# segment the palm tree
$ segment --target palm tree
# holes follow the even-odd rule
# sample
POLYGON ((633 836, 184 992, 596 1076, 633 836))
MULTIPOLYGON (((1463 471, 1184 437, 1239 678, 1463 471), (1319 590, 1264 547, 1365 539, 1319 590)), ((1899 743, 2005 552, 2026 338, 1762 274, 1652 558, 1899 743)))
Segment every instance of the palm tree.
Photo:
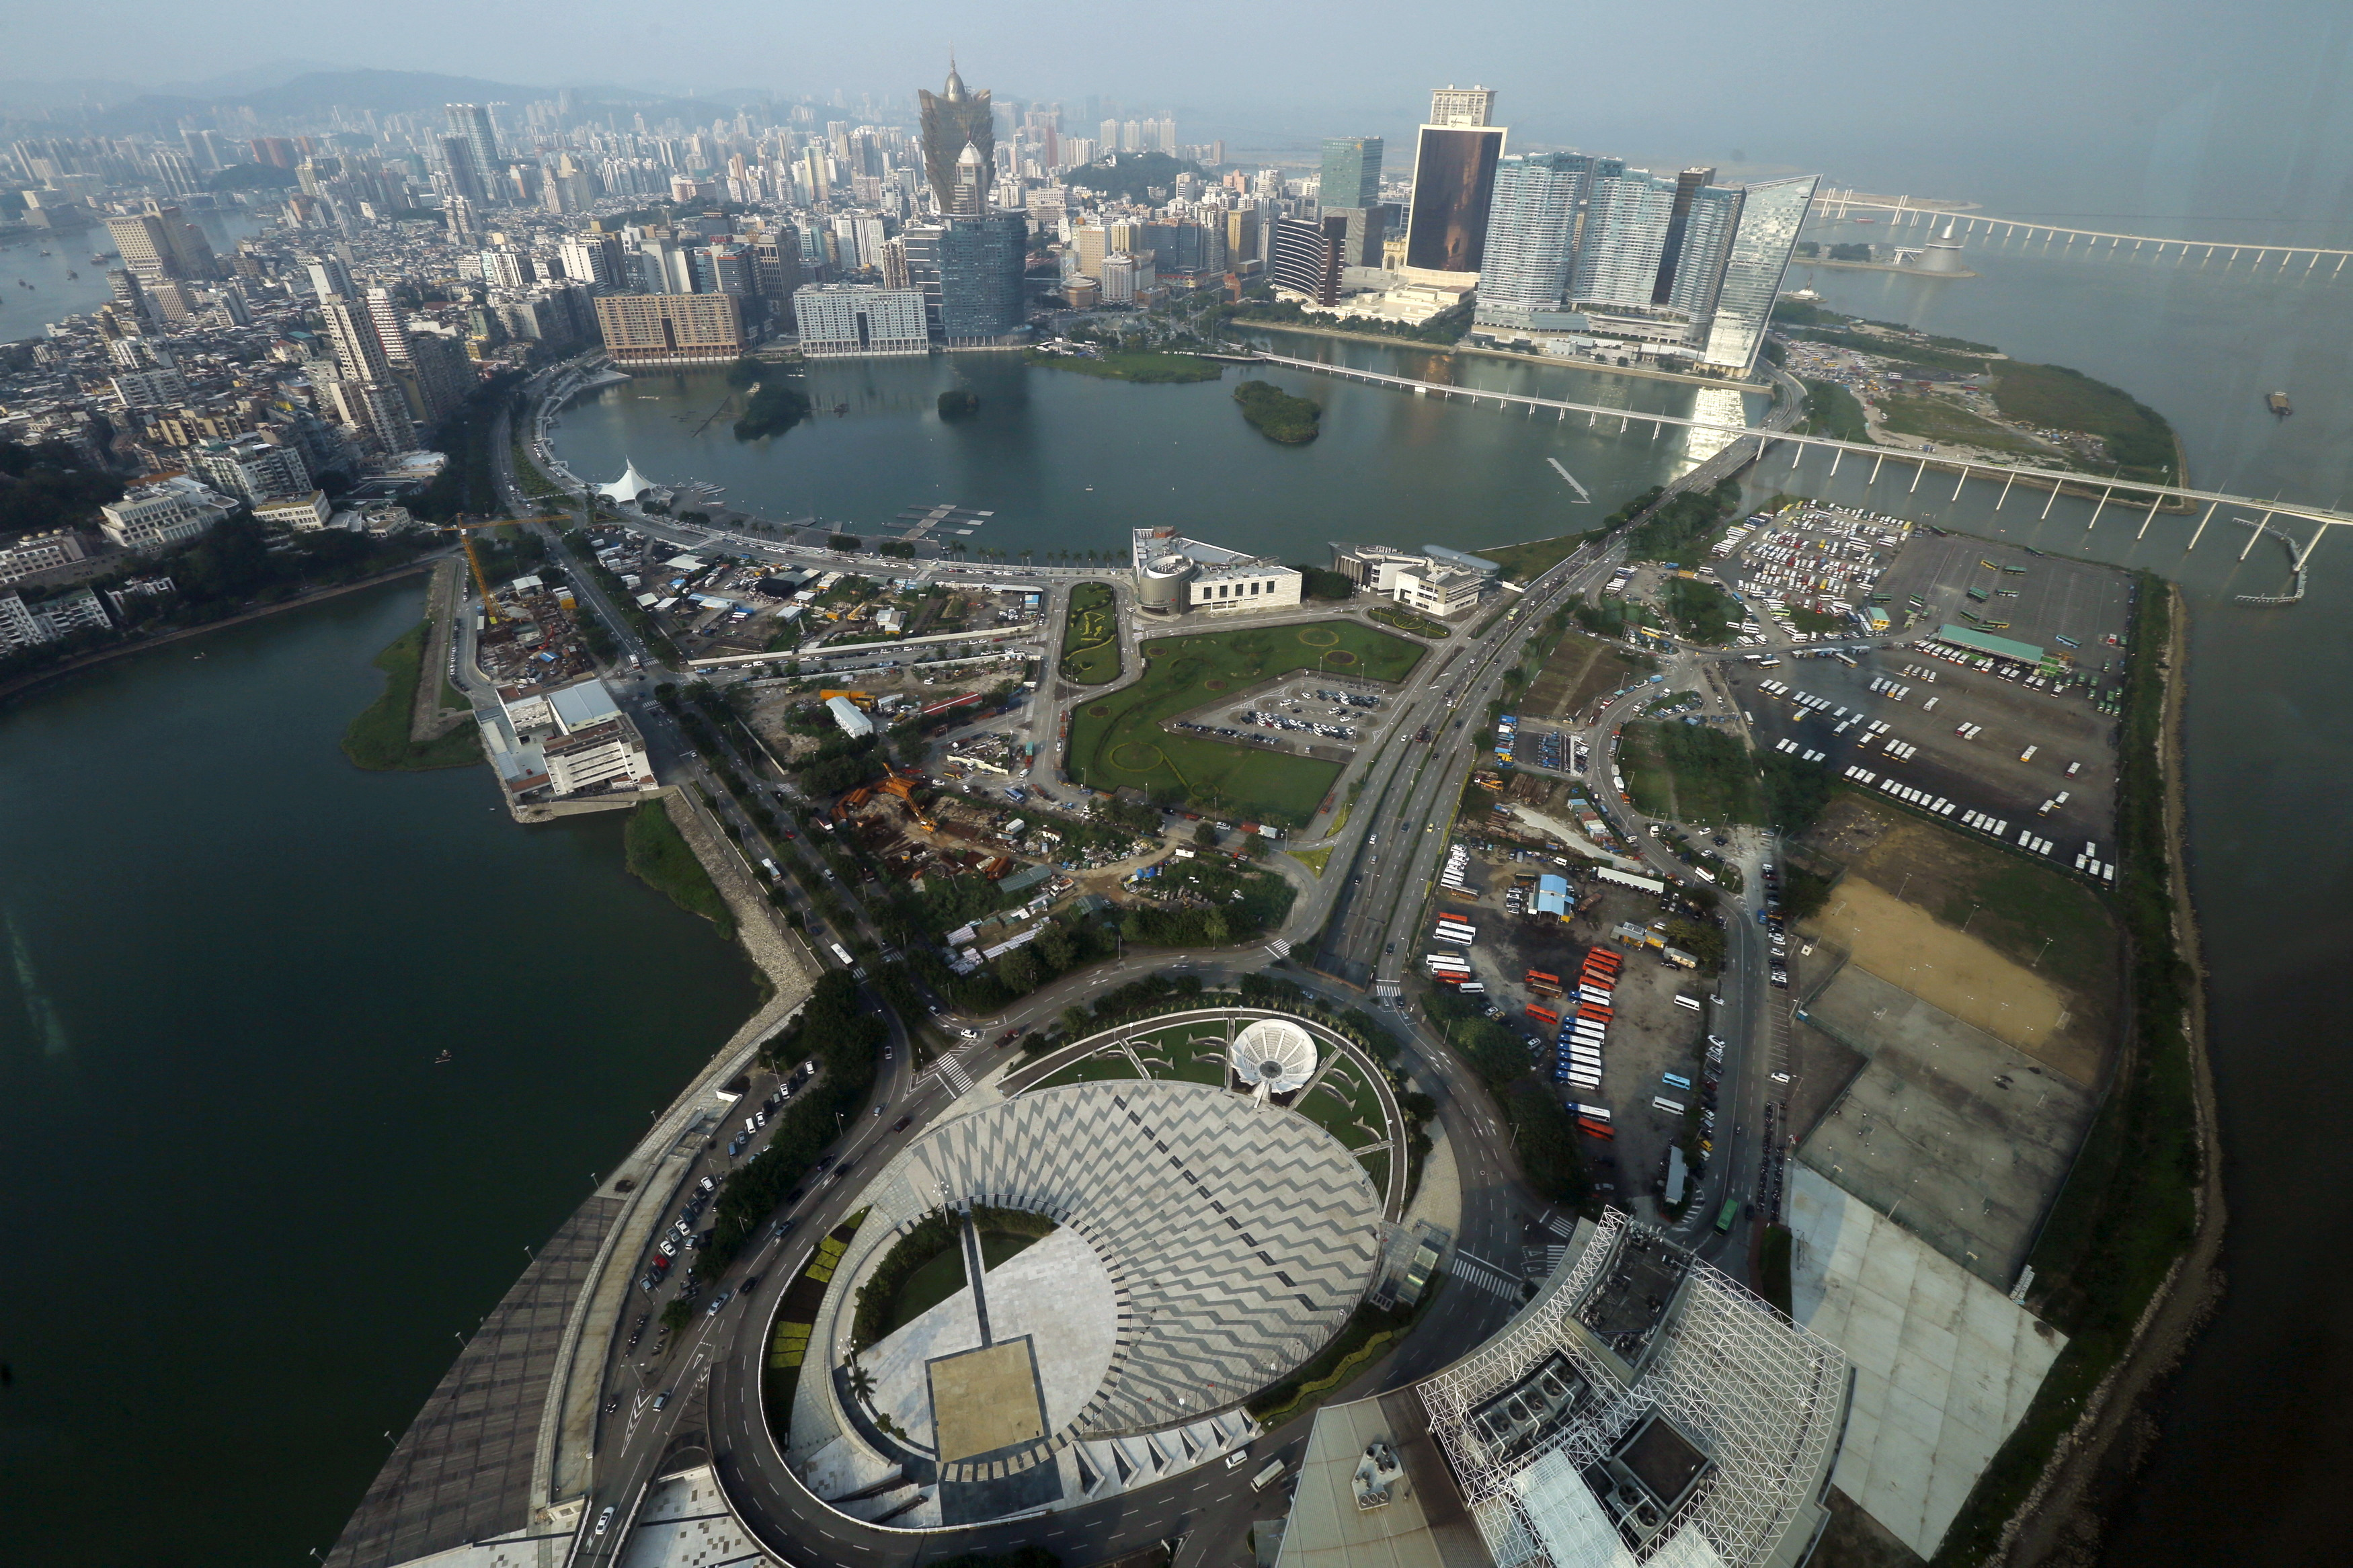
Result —
POLYGON ((869 1370, 854 1362, 847 1368, 847 1380, 853 1397, 862 1402, 871 1404, 874 1384, 873 1377, 869 1370))

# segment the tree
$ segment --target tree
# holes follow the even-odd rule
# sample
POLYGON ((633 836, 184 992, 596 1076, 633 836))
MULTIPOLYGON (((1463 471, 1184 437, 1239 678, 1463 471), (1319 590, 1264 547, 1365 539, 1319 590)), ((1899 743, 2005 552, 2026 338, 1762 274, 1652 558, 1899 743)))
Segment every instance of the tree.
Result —
POLYGON ((1203 847, 1212 847, 1219 844, 1220 835, 1215 825, 1206 820, 1198 825, 1193 837, 1195 845, 1203 847))
POLYGON ((691 1305, 683 1298, 674 1298, 662 1310, 659 1322, 664 1331, 673 1336, 681 1332, 691 1317, 691 1305))
POLYGON ((1039 959, 1025 946, 1005 954, 997 961, 996 968, 999 980, 1018 994, 1025 994, 1035 989, 1041 978, 1039 959))

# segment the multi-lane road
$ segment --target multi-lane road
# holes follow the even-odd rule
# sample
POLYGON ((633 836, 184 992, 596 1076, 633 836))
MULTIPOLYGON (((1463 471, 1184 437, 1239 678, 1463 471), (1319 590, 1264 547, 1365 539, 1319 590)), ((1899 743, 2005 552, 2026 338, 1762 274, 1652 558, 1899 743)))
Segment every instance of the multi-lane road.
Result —
MULTIPOLYGON (((805 1252, 855 1203, 862 1180, 996 1063, 997 1034, 1052 1021, 1071 1003, 1143 974, 1189 965, 1211 980, 1279 962, 1273 946, 1209 955, 1156 954, 1101 965, 1043 988, 998 1017, 975 1021, 984 1033, 921 1076, 894 1019, 892 1058, 877 1091, 892 1114, 861 1116, 835 1152, 857 1169, 849 1182, 818 1182, 785 1212, 794 1227, 704 1285, 704 1301, 729 1289, 738 1293, 716 1316, 698 1313, 656 1363, 639 1366, 616 1335, 599 1400, 618 1395, 620 1409, 600 1419, 588 1520, 611 1504, 624 1522, 667 1454, 689 1441, 712 1452, 738 1510, 765 1543, 792 1563, 899 1563, 1033 1541, 1082 1563, 1161 1541, 1178 1541, 1177 1568, 1230 1560, 1251 1517, 1282 1507, 1247 1488, 1249 1470, 1214 1467, 1034 1521, 921 1535, 860 1523, 817 1501, 786 1466, 767 1428, 759 1393, 767 1324, 805 1252)), ((1362 1006, 1366 984, 1395 994, 1473 759, 1466 741, 1538 625, 1571 595, 1590 590, 1616 561, 1613 548, 1588 546, 1529 584, 1511 615, 1435 647, 1429 673, 1397 699, 1337 831, 1327 831, 1330 863, 1297 900, 1281 938, 1301 948, 1295 979, 1342 1006, 1362 1006)), ((1408 1013, 1382 1007, 1375 1015, 1399 1040, 1417 1082, 1432 1096, 1464 1195, 1446 1311, 1432 1316, 1387 1370, 1392 1383, 1428 1374, 1493 1333, 1517 1303, 1517 1258, 1548 1216, 1520 1184, 1499 1115, 1482 1084, 1408 1013)), ((1716 1029, 1728 1034, 1725 1117, 1739 1117, 1755 1138, 1765 1058, 1747 1042, 1767 1040, 1763 932, 1734 912, 1716 1029)), ((669 678, 588 571, 572 574, 583 604, 646 670, 615 679, 668 778, 709 780, 702 760, 650 689, 669 678)), ((1097 574, 924 562, 917 569, 1046 594, 1045 649, 1057 647, 1070 581, 1097 574)), ((633 517, 629 525, 684 547, 716 547, 756 560, 839 567, 838 553, 633 517)), ((1754 1157, 1722 1128, 1710 1187, 1738 1196, 1754 1157)), ((1023 719, 1043 754, 1051 752, 1063 703, 1048 678, 1023 719)), ((519 516, 534 509, 515 486, 503 427, 491 442, 501 489, 519 516)), ((1253 1453, 1297 1459, 1305 1420, 1262 1436, 1253 1453)), ((600 1536, 583 1534, 576 1556, 596 1563, 616 1557, 627 1524, 600 1536)), ((723 734, 719 742, 739 774, 775 788, 767 770, 723 734)), ((680 1182, 736 1163, 714 1144, 680 1182)), ((740 825, 725 791, 709 790, 732 827, 740 825)), ((811 876, 797 844, 785 847, 796 876, 811 876)), ((654 1304, 633 1291, 626 1318, 654 1304)), ((1135 638, 1132 603, 1122 595, 1123 621, 1135 638)))

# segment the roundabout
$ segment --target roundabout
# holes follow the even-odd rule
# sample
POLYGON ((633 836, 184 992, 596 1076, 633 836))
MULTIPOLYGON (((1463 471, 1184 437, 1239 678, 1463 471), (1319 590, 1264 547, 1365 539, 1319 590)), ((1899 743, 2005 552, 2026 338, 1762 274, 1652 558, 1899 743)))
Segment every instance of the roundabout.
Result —
POLYGON ((1219 1010, 1152 1029, 1114 1031, 1058 1054, 1012 1095, 977 1091, 880 1168, 850 1205, 858 1224, 834 1258, 800 1363, 784 1373, 788 1425, 770 1428, 786 1465, 818 1502, 849 1519, 894 1530, 951 1529, 1103 1500, 1238 1454, 1259 1432, 1246 1402, 1308 1363, 1345 1327, 1377 1281, 1395 1194, 1386 1157, 1371 1161, 1302 1103, 1329 1071, 1356 1097, 1371 1065, 1293 1019, 1219 1010), (894 1310, 904 1280, 952 1250, 964 1265, 961 1288, 910 1314, 894 1310))

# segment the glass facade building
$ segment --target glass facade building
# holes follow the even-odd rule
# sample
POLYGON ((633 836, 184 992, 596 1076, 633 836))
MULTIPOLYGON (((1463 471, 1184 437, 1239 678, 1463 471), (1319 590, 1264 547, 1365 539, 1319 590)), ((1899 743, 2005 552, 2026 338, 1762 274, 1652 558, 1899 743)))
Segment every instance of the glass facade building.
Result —
POLYGON ((1746 186, 1703 359, 1710 366, 1745 374, 1755 365, 1769 318, 1820 178, 1816 174, 1746 186))
POLYGON ((1573 259, 1577 212, 1586 195, 1594 160, 1577 153, 1505 156, 1498 163, 1488 222, 1479 294, 1480 314, 1558 310, 1562 304, 1573 259))
POLYGON ((1672 215, 1676 182, 1641 170, 1629 170, 1618 160, 1603 160, 1595 173, 1587 218, 1574 268, 1570 291, 1575 301, 1619 307, 1647 307, 1651 304, 1672 215))
POLYGON ((1324 208, 1366 208, 1377 205, 1384 148, 1383 138, 1329 138, 1324 142, 1319 202, 1324 208))
POLYGON ((1334 213, 1317 221, 1279 219, 1275 224, 1268 275, 1275 289, 1296 294, 1319 306, 1336 305, 1347 226, 1345 216, 1334 213))
POLYGON ((1022 283, 1027 259, 1027 218, 1018 212, 998 212, 979 219, 957 219, 937 236, 940 334, 949 344, 999 340, 1022 329, 1028 320, 1022 283))
POLYGON ((1414 199, 1408 225, 1406 265, 1411 270, 1456 276, 1479 273, 1482 263, 1487 226, 1496 171, 1505 135, 1504 127, 1421 127, 1415 169, 1414 199))
POLYGON ((1667 262, 1662 262, 1660 291, 1654 294, 1654 301, 1689 313, 1694 321, 1704 320, 1715 310, 1746 195, 1740 188, 1708 184, 1693 192, 1667 262))

